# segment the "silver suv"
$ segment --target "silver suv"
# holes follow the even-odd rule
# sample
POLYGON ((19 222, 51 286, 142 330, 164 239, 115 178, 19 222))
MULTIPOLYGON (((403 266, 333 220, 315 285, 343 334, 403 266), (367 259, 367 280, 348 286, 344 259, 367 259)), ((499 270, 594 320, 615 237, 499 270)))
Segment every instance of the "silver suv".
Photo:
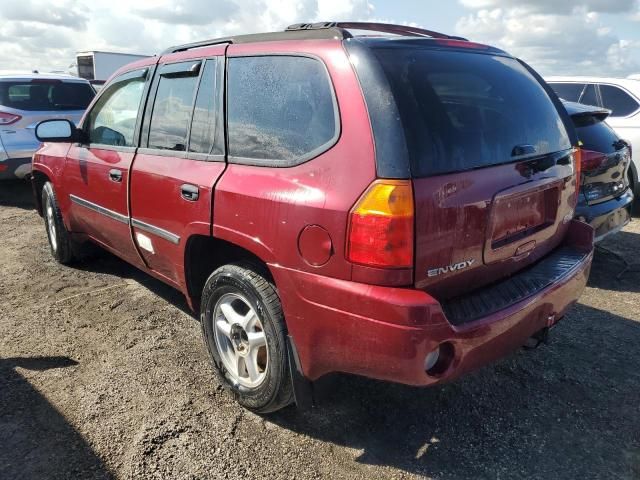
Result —
POLYGON ((41 144, 34 135, 35 127, 42 120, 55 118, 68 119, 75 123, 79 122, 84 111, 96 93, 88 81, 68 75, 28 73, 30 74, 0 74, 0 179, 22 178, 31 171, 31 157, 41 144))

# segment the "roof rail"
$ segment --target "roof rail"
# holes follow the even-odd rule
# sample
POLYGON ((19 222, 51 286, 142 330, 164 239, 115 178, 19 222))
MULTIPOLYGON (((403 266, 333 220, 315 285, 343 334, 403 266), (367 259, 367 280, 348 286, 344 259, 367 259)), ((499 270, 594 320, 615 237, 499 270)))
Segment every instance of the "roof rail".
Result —
POLYGON ((292 25, 286 28, 286 31, 313 30, 319 30, 333 28, 363 30, 394 34, 445 39, 468 40, 461 37, 452 36, 442 33, 410 26, 393 24, 370 22, 321 22, 317 23, 302 23, 292 25))
POLYGON ((289 40, 325 39, 344 39, 353 38, 349 30, 364 30, 401 35, 419 37, 427 37, 443 39, 468 40, 461 37, 452 36, 442 33, 410 26, 368 22, 320 22, 318 23, 299 23, 287 27, 285 31, 234 36, 206 40, 174 46, 163 51, 160 55, 164 55, 193 49, 216 45, 266 41, 289 40))

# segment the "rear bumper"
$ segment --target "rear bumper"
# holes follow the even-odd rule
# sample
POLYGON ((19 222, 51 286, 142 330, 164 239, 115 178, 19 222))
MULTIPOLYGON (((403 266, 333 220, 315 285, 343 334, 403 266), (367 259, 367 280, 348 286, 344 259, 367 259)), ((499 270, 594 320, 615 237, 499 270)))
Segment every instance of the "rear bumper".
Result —
POLYGON ((593 227, 595 231, 595 242, 599 242, 609 235, 617 232, 630 222, 631 216, 631 210, 634 198, 632 190, 628 189, 624 194, 617 198, 593 205, 587 205, 582 203, 576 208, 575 217, 582 219, 593 227))
POLYGON ((372 286, 290 270, 274 265, 270 266, 280 293, 289 331, 295 342, 304 375, 312 381, 330 372, 343 372, 412 385, 425 386, 448 381, 500 358, 520 347, 536 332, 555 323, 575 303, 585 287, 593 258, 593 230, 587 225, 573 221, 565 245, 581 252, 580 259, 571 270, 548 286, 518 302, 467 324, 456 326, 448 321, 440 304, 428 294, 418 290, 372 286), (445 341, 454 347, 451 363, 436 376, 427 375, 424 368, 425 357, 445 341))
POLYGON ((31 157, 21 157, 19 158, 7 158, 3 160, 0 160, 0 180, 23 178, 31 172, 31 157))

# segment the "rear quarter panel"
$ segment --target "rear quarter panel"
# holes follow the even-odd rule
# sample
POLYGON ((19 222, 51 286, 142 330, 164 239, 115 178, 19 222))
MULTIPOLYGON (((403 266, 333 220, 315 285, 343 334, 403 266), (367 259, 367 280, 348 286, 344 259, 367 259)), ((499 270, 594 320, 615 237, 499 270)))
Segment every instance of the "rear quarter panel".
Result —
POLYGON ((374 149, 368 116, 358 81, 340 41, 281 42, 270 42, 248 45, 231 45, 227 52, 228 56, 275 54, 306 54, 317 58, 324 62, 329 72, 335 92, 341 120, 341 132, 337 143, 322 155, 296 166, 281 168, 230 164, 216 187, 214 203, 213 235, 248 249, 267 262, 294 269, 345 279, 351 279, 351 264, 345 260, 345 242, 348 214, 353 204, 375 177, 374 149), (327 231, 331 239, 331 256, 325 264, 314 266, 303 259, 298 248, 298 239, 304 228, 311 225, 318 225, 327 231))

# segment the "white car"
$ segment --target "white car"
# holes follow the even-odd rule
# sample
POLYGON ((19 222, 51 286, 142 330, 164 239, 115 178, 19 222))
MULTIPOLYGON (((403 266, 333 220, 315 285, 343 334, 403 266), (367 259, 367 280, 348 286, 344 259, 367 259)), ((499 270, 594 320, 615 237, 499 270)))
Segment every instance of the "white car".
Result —
POLYGON ((606 108, 612 111, 606 122, 615 130, 619 137, 630 142, 632 146, 632 164, 629 170, 630 182, 635 194, 636 198, 640 198, 640 79, 632 78, 574 77, 555 77, 546 77, 547 82, 562 99, 590 105, 594 105, 606 108))

